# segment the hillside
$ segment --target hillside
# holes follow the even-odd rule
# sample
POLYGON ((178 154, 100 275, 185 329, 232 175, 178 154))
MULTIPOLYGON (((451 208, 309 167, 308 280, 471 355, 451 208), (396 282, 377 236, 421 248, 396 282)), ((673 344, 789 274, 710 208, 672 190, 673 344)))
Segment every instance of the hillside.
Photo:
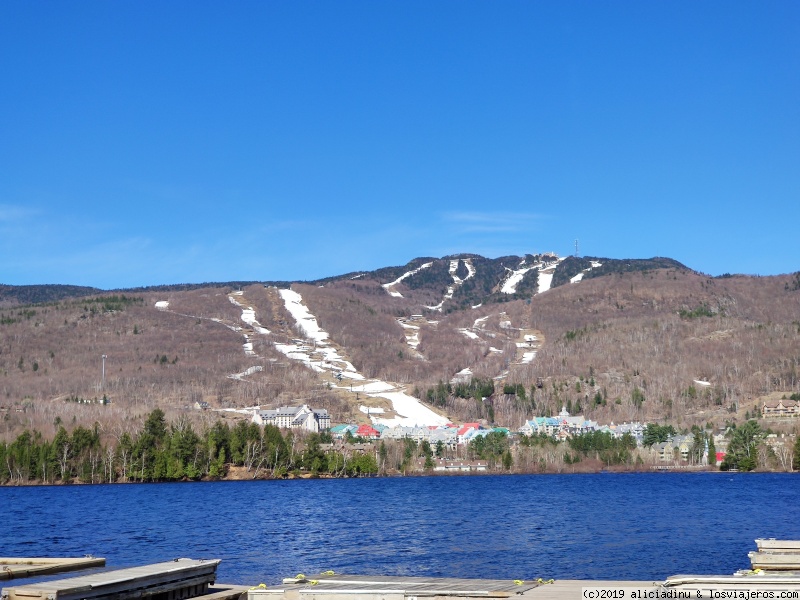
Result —
POLYGON ((103 291, 97 288, 68 285, 34 285, 16 286, 0 285, 0 307, 7 306, 53 302, 70 298, 78 298, 102 293, 103 291))
POLYGON ((797 276, 709 278, 669 259, 622 260, 531 255, 489 259, 471 254, 440 258, 419 258, 405 265, 306 283, 177 285, 106 293, 86 288, 36 286, 36 296, 31 291, 4 285, 0 313, 0 436, 8 440, 28 426, 48 434, 59 425, 99 423, 106 436, 120 436, 156 406, 208 423, 227 413, 190 410, 194 402, 206 402, 214 409, 306 403, 330 410, 335 422, 368 421, 360 406, 370 406, 370 415, 389 420, 401 416, 396 403, 412 395, 425 401, 434 416, 459 421, 482 419, 516 428, 534 414, 555 414, 564 406, 598 421, 667 420, 680 426, 745 418, 762 394, 798 392, 797 366, 800 361, 800 291, 797 276), (284 291, 290 287, 298 299, 294 305, 284 291), (47 302, 31 303, 32 297, 46 297, 47 302), (298 309, 307 311, 300 327, 298 309))

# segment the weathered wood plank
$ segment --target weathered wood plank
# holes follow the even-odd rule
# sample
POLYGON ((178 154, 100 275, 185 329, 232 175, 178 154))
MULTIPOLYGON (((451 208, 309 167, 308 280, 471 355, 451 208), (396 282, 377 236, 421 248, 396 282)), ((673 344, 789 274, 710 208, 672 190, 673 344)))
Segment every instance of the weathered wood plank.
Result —
POLYGON ((312 595, 321 595, 376 594, 393 595, 405 593, 417 596, 442 596, 507 597, 521 593, 538 585, 536 581, 488 580, 478 579, 375 576, 362 576, 322 574, 316 577, 283 579, 285 584, 301 587, 300 595, 304 598, 308 598, 312 595))
POLYGON ((665 583, 666 587, 692 590, 719 590, 723 589, 750 590, 778 589, 785 590, 800 590, 800 577, 788 574, 782 575, 775 573, 770 573, 765 575, 753 575, 749 576, 733 575, 729 576, 719 575, 714 576, 704 575, 677 575, 668 578, 665 583))
POLYGON ((108 598, 113 596, 114 600, 124 600, 128 598, 140 598, 184 588, 204 589, 215 580, 217 567, 219 560, 204 560, 178 559, 173 561, 105 572, 83 576, 3 589, 2 600, 24 600, 29 599, 52 600, 83 600, 108 598))
POLYGON ((800 540, 788 540, 766 539, 757 539, 755 540, 758 550, 781 550, 800 551, 800 540))
POLYGON ((247 586, 224 584, 216 584, 218 585, 209 586, 207 593, 202 596, 202 600, 241 600, 246 598, 249 587, 247 586))
POLYGON ((248 600, 271 600, 279 596, 285 600, 331 600, 399 600, 424 597, 439 600, 450 598, 517 598, 521 600, 545 600, 580 599, 584 588, 606 589, 631 588, 651 590, 659 586, 662 582, 644 581, 619 581, 563 580, 550 583, 527 581, 520 585, 513 581, 441 578, 385 577, 375 577, 338 575, 334 576, 320 576, 320 580, 308 577, 302 584, 295 579, 284 580, 287 584, 284 590, 257 590, 248 592, 248 600))
POLYGON ((780 553, 776 552, 749 552, 749 556, 751 563, 753 569, 772 570, 800 570, 800 552, 790 554, 784 553, 780 553))
POLYGON ((31 558, 9 557, 0 557, 0 580, 5 580, 66 572, 90 568, 105 566, 105 559, 92 557, 70 558, 37 557, 31 558))

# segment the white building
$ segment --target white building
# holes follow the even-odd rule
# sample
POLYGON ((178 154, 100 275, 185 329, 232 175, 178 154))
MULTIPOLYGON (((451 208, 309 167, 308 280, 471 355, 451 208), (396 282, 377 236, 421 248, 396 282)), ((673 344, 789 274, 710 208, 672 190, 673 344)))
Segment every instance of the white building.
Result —
POLYGON ((260 425, 272 425, 285 429, 301 429, 313 432, 318 432, 330 428, 330 417, 326 409, 312 409, 306 404, 299 407, 284 406, 271 410, 258 410, 253 416, 252 421, 260 425))

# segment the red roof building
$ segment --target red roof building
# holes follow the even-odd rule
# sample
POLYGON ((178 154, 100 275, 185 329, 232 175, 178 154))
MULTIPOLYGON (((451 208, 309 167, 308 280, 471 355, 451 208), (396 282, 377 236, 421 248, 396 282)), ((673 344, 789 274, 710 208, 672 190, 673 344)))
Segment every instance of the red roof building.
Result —
POLYGON ((480 423, 474 422, 476 423, 465 423, 459 430, 457 435, 462 436, 466 434, 470 429, 477 430, 481 429, 480 423))
POLYGON ((369 425, 363 424, 358 427, 355 433, 355 436, 365 438, 376 439, 380 437, 380 433, 375 429, 369 425))

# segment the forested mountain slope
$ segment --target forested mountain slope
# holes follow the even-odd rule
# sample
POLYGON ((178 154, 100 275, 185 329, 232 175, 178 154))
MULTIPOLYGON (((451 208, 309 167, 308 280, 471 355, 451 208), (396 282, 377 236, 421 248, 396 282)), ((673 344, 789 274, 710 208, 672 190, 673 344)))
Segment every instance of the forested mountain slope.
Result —
MULTIPOLYGON (((386 382, 421 399, 453 421, 483 420, 516 428, 533 415, 557 413, 563 406, 599 421, 666 420, 683 425, 741 419, 764 393, 798 393, 797 366, 800 361, 800 288, 797 275, 769 277, 732 276, 710 278, 669 259, 622 260, 531 255, 489 259, 471 254, 440 258, 418 258, 403 266, 303 283, 279 283, 297 292, 334 351, 362 377, 386 382)), ((338 382, 329 370, 319 369, 304 358, 317 347, 289 310, 279 288, 268 283, 165 286, 111 293, 66 286, 37 291, 49 301, 31 304, 25 291, 4 285, 0 322, 0 437, 10 438, 26 427, 49 432, 59 423, 99 423, 105 435, 119 435, 155 407, 211 422, 221 413, 189 410, 197 402, 207 402, 213 409, 305 403, 330 410, 335 422, 367 421, 359 407, 365 403, 389 411, 391 403, 368 395, 364 382, 338 382)))

